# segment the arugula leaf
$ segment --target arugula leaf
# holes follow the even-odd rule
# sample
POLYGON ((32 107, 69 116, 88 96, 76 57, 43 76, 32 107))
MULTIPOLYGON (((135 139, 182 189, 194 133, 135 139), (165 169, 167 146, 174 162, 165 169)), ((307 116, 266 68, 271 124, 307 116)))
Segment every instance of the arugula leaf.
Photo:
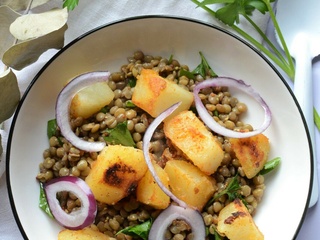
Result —
POLYGON ((39 206, 50 218, 54 219, 54 216, 53 216, 49 207, 45 193, 43 186, 43 183, 40 183, 40 191, 39 202, 39 206))
POLYGON ((195 76, 192 72, 188 71, 183 68, 181 68, 179 72, 179 76, 185 76, 190 79, 194 79, 195 77, 195 76))
POLYGON ((135 237, 139 237, 143 239, 143 240, 147 240, 148 239, 148 235, 152 225, 152 221, 150 218, 149 220, 142 223, 138 225, 132 226, 130 226, 119 231, 117 234, 122 233, 126 234, 127 235, 135 237))
POLYGON ((67 7, 67 8, 69 11, 74 9, 78 4, 79 0, 63 0, 63 7, 67 7))
POLYGON ((173 55, 171 54, 168 60, 168 64, 171 64, 173 60, 173 55))
POLYGON ((117 125, 115 128, 111 129, 107 129, 106 132, 110 134, 104 138, 107 143, 111 144, 120 144, 124 146, 129 146, 136 147, 135 142, 134 142, 130 132, 127 127, 127 122, 123 122, 118 124, 117 125))
POLYGON ((58 126, 56 120, 57 119, 52 119, 48 121, 47 124, 47 135, 49 139, 53 136, 57 135, 56 134, 57 128, 58 130, 58 126))
POLYGON ((204 56, 201 51, 199 52, 201 59, 201 61, 199 65, 192 71, 191 72, 181 68, 179 72, 179 76, 185 76, 189 78, 190 79, 195 79, 196 74, 197 75, 201 75, 204 78, 206 78, 206 76, 214 77, 218 76, 217 75, 212 69, 204 56))
POLYGON ((259 173, 259 174, 264 175, 275 169, 280 163, 281 159, 280 157, 277 157, 267 162, 266 163, 263 168, 259 173))
POLYGON ((192 72, 193 75, 200 74, 204 79, 207 76, 214 77, 218 76, 217 75, 211 68, 201 51, 199 53, 201 58, 201 62, 192 72))

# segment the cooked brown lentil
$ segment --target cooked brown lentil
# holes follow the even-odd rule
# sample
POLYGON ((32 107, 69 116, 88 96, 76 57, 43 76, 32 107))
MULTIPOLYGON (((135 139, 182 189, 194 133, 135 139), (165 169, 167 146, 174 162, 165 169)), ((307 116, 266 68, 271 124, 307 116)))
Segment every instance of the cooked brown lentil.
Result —
MULTIPOLYGON (((192 91, 195 84, 204 79, 199 75, 193 79, 189 79, 185 76, 179 76, 180 69, 190 70, 188 66, 181 64, 175 58, 169 63, 168 59, 158 56, 145 55, 142 51, 137 51, 127 58, 128 62, 120 67, 119 71, 111 74, 108 84, 115 94, 115 98, 106 108, 108 112, 99 112, 87 119, 79 117, 71 120, 71 125, 75 133, 80 137, 90 141, 102 140, 106 129, 114 128, 119 123, 127 121, 127 126, 138 148, 142 149, 142 138, 149 124, 154 119, 137 107, 131 108, 126 106, 126 101, 130 100, 134 89, 128 86, 129 79, 134 78, 139 74, 142 68, 151 68, 157 71, 163 77, 175 82, 185 89, 192 91)), ((57 177, 71 175, 85 179, 89 172, 91 164, 96 160, 98 153, 88 153, 73 147, 57 130, 57 134, 49 139, 49 147, 43 151, 43 160, 39 165, 39 172, 36 178, 41 182, 45 182, 57 177)), ((98 202, 98 210, 95 222, 92 227, 115 239, 132 239, 132 237, 122 234, 115 235, 120 230, 126 227, 138 224, 151 218, 155 218, 159 215, 160 211, 140 203, 131 195, 112 206, 98 202)), ((235 157, 228 139, 222 136, 216 136, 222 145, 225 154, 221 165, 213 176, 216 181, 217 192, 222 191, 233 176, 238 173, 241 187, 240 192, 247 203, 250 213, 254 214, 259 203, 262 199, 265 187, 263 175, 259 175, 250 180, 246 178, 238 161, 235 157)), ((248 110, 244 103, 239 102, 237 98, 233 98, 226 87, 216 87, 201 90, 200 96, 209 113, 213 116, 216 121, 227 128, 237 131, 252 131, 252 125, 241 122, 240 115, 248 110)), ((223 195, 211 204, 203 209, 202 214, 205 224, 210 234, 214 234, 220 210, 230 201, 223 195)), ((177 218, 167 230, 165 239, 193 239, 191 230, 187 223, 177 218)), ((159 165, 163 166, 165 162, 160 155, 168 143, 165 139, 162 129, 158 129, 154 134, 151 150, 158 157, 159 165)), ((73 195, 66 192, 62 192, 57 195, 62 207, 68 212, 80 206, 80 201, 73 195)), ((182 154, 177 150, 174 154, 182 154)))

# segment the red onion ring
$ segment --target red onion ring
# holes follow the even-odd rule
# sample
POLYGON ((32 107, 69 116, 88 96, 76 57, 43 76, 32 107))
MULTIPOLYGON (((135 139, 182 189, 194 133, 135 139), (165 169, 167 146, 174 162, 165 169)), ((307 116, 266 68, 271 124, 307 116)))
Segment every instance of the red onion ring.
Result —
POLYGON ((272 116, 271 111, 267 104, 261 96, 249 85, 248 85, 243 81, 225 77, 216 77, 218 78, 208 79, 201 82, 196 85, 193 90, 196 108, 198 112, 199 116, 203 121, 210 129, 216 133, 227 137, 234 138, 245 138, 253 136, 263 132, 268 128, 271 122, 272 116), (222 126, 214 120, 210 114, 208 113, 199 96, 200 89, 211 87, 218 87, 216 86, 234 87, 245 92, 255 99, 262 107, 264 109, 265 115, 264 122, 259 128, 249 132, 239 132, 228 129, 222 126))
POLYGON ((82 179, 72 176, 66 176, 62 177, 56 178, 44 184, 44 189, 49 206, 51 211, 57 222, 61 225, 66 228, 75 230, 84 228, 88 226, 94 222, 96 216, 97 210, 97 206, 96 201, 92 192, 88 185, 82 179), (71 192, 78 197, 81 203, 80 209, 73 211, 69 214, 62 209, 58 200, 56 197, 56 194, 62 191, 66 191, 71 192))
POLYGON ((184 208, 171 204, 168 208, 163 211, 155 220, 150 230, 149 234, 148 239, 152 240, 155 239, 165 239, 165 233, 167 229, 172 223, 173 220, 177 219, 181 219, 186 221, 190 226, 194 235, 192 239, 200 240, 204 240, 206 235, 205 226, 204 221, 200 212, 190 208, 184 208))
POLYGON ((182 207, 187 208, 188 205, 173 194, 167 187, 162 184, 161 180, 158 176, 152 164, 149 154, 149 148, 150 142, 154 132, 156 129, 164 119, 168 117, 173 111, 177 109, 181 102, 179 102, 174 104, 161 113, 159 116, 154 119, 147 129, 143 138, 143 151, 145 160, 148 167, 150 171, 156 182, 165 194, 166 194, 175 202, 182 207))
POLYGON ((182 102, 179 102, 174 104, 163 112, 157 117, 153 121, 149 126, 146 131, 143 140, 143 151, 145 160, 150 171, 156 182, 161 189, 165 193, 175 202, 180 206, 177 206, 172 204, 159 215, 153 223, 149 233, 148 239, 165 239, 165 234, 166 230, 173 220, 178 219, 182 219, 186 221, 190 226, 194 234, 194 239, 205 239, 205 227, 203 219, 200 213, 196 210, 192 208, 188 207, 187 203, 186 203, 174 195, 167 187, 163 185, 154 168, 149 155, 149 148, 150 142, 154 132, 161 122, 176 110, 182 102))
POLYGON ((57 123, 63 136, 72 144, 76 147, 82 150, 89 152, 98 152, 102 150, 106 146, 106 142, 92 142, 86 141, 78 137, 72 130, 70 124, 69 115, 69 110, 72 98, 74 97, 74 95, 82 89, 94 83, 107 81, 111 73, 102 71, 101 72, 97 71, 98 72, 90 72, 82 74, 76 77, 67 84, 62 90, 59 94, 57 99, 56 106, 56 117, 57 123))

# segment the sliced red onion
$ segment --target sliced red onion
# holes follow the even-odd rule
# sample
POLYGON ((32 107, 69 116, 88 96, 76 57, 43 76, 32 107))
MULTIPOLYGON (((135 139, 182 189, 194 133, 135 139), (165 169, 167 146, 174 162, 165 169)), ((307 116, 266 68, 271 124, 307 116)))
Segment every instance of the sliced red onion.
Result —
POLYGON ((72 176, 65 176, 63 177, 56 178, 44 184, 44 189, 49 206, 51 211, 57 222, 61 225, 66 228, 75 230, 84 228, 88 226, 94 222, 96 216, 97 210, 97 206, 96 201, 92 192, 86 182, 79 178, 72 176), (81 202, 81 206, 79 209, 75 210, 68 214, 62 209, 58 200, 56 196, 58 192, 63 192, 61 191, 65 191, 73 193, 81 202))
POLYGON ((65 86, 59 94, 57 99, 56 106, 56 117, 57 123, 63 136, 72 144, 76 147, 82 150, 89 152, 98 152, 102 150, 106 146, 106 142, 92 142, 86 141, 78 137, 72 130, 70 124, 69 114, 69 110, 72 99, 77 92, 86 87, 94 83, 107 81, 110 75, 110 73, 106 71, 99 71, 95 72, 90 72, 82 74, 76 77, 65 86))
POLYGON ((143 151, 145 160, 150 171, 156 182, 165 194, 167 194, 171 199, 182 207, 187 208, 188 205, 177 197, 164 185, 163 184, 157 174, 154 168, 149 155, 149 148, 150 142, 154 132, 156 129, 164 119, 168 117, 173 111, 177 109, 181 102, 179 102, 174 104, 170 107, 164 111, 157 117, 154 119, 147 129, 144 135, 143 140, 143 151))
POLYGON ((173 220, 178 219, 185 220, 190 226, 192 230, 193 234, 193 239, 204 240, 206 235, 205 226, 202 216, 199 212, 193 209, 189 208, 185 208, 171 204, 168 208, 163 211, 155 220, 150 230, 149 234, 148 239, 156 239, 160 240, 165 239, 165 235, 167 228, 171 225, 173 220))
POLYGON ((261 96, 249 85, 248 85, 243 81, 225 77, 216 77, 218 78, 208 79, 201 82, 196 85, 193 90, 196 108, 198 112, 199 116, 203 121, 210 129, 216 133, 227 137, 234 138, 245 138, 253 136, 263 132, 268 128, 271 122, 272 116, 271 111, 267 104, 261 96), (256 100, 261 106, 264 110, 265 116, 263 124, 259 128, 249 132, 239 132, 228 129, 222 126, 214 120, 210 114, 208 113, 199 96, 200 89, 211 87, 219 87, 217 86, 234 87, 248 94, 256 100))

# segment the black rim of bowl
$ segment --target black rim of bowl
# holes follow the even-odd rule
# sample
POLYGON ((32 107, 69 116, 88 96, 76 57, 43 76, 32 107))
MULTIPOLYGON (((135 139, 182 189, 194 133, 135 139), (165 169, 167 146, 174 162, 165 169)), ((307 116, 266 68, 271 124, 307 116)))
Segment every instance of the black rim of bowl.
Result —
POLYGON ((313 161, 313 156, 310 136, 307 127, 306 121, 304 117, 301 109, 290 87, 283 77, 271 62, 262 54, 258 51, 251 45, 236 35, 223 28, 209 23, 194 19, 182 17, 173 16, 169 15, 146 15, 144 16, 130 17, 108 23, 95 28, 87 32, 76 38, 69 43, 55 54, 41 69, 32 80, 21 99, 18 105, 15 113, 13 117, 12 122, 9 133, 8 140, 6 156, 6 177, 8 194, 11 207, 14 217, 20 231, 20 232, 24 239, 29 239, 20 220, 15 206, 15 202, 12 193, 10 178, 10 159, 11 145, 14 128, 19 112, 23 105, 24 101, 30 90, 34 84, 40 76, 53 61, 60 56, 63 52, 69 48, 77 42, 95 32, 107 27, 121 23, 131 21, 155 18, 162 19, 170 19, 183 21, 187 21, 206 26, 213 29, 220 31, 227 35, 236 39, 253 50, 257 54, 272 68, 282 81, 293 98, 302 118, 308 139, 309 144, 311 173, 310 178, 309 190, 306 205, 302 217, 294 235, 294 239, 296 238, 302 226, 302 224, 305 218, 310 200, 312 187, 313 171, 314 166, 313 161))

